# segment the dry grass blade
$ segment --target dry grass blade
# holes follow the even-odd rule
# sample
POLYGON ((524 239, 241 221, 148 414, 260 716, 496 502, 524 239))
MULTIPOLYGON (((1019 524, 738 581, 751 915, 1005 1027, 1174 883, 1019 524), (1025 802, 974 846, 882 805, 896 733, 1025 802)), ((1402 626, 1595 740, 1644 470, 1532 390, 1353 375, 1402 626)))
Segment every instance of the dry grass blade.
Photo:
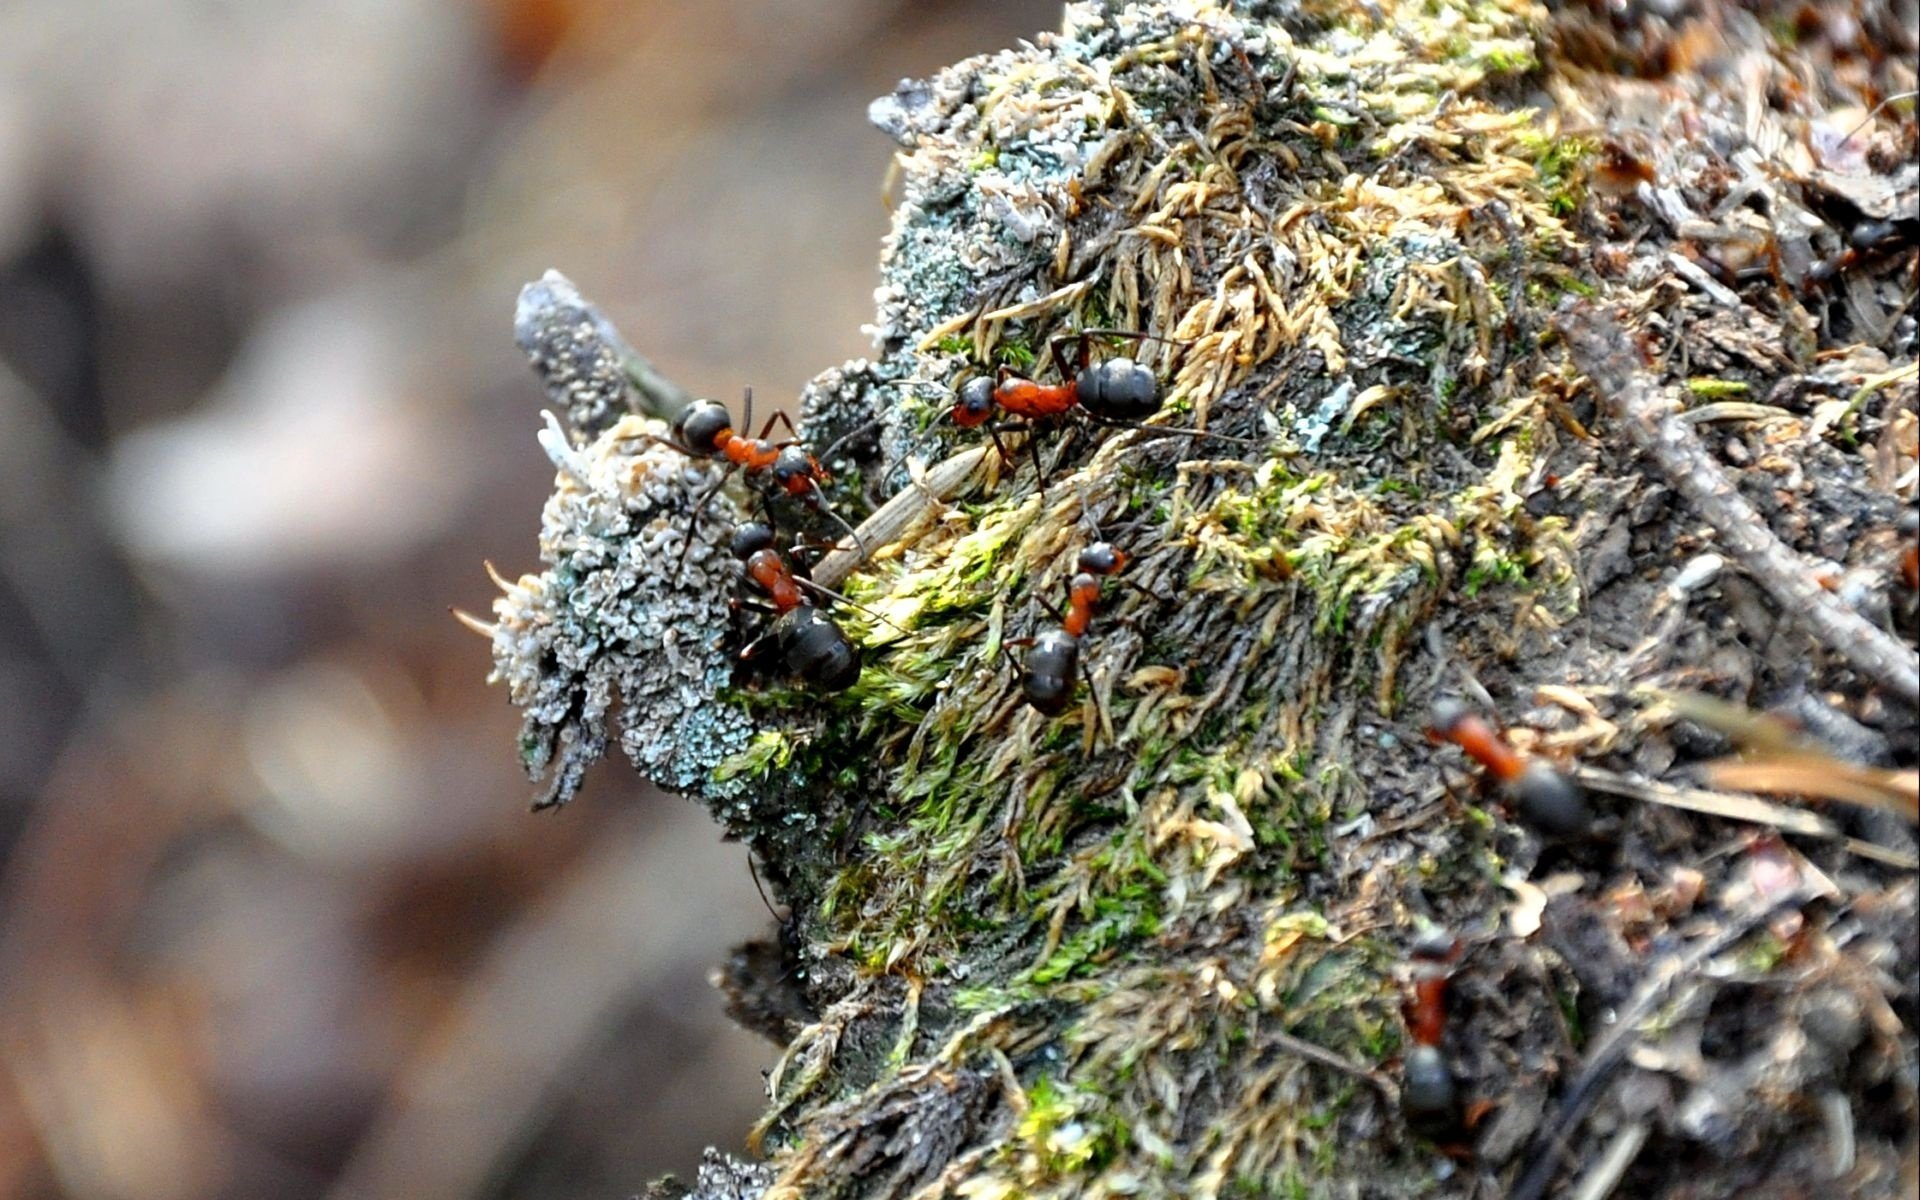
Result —
POLYGON ((1845 802, 1893 813, 1912 823, 1920 823, 1920 770, 1897 771, 1866 767, 1815 754, 1798 754, 1738 761, 1724 760, 1705 765, 1701 775, 1711 786, 1771 794, 1787 794, 1845 802))

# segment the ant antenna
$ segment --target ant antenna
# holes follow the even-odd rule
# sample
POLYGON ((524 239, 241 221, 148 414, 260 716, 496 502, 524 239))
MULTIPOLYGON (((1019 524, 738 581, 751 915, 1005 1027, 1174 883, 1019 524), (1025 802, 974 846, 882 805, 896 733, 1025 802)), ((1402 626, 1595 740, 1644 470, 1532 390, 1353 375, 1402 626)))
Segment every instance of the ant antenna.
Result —
POLYGON ((818 584, 803 576, 795 575, 794 582, 803 589, 824 597, 862 612, 875 620, 885 624, 902 633, 909 632, 879 612, 853 601, 843 594, 818 584))
POLYGON ((1920 91, 1909 90, 1885 97, 1868 112, 1862 119, 1842 140, 1843 144, 1849 141, 1872 121, 1884 108, 1898 101, 1920 98, 1920 91))
POLYGON ((749 847, 749 871, 756 890, 770 916, 778 924, 784 921, 772 904, 758 873, 753 851, 749 847))

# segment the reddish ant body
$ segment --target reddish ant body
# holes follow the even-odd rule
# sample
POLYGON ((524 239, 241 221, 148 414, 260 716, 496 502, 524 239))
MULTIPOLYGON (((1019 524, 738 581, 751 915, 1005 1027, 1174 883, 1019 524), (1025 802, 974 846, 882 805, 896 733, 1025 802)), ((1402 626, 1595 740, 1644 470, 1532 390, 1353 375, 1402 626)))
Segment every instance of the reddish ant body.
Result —
POLYGON ((1060 625, 1043 631, 1033 639, 1021 669, 1021 692, 1030 705, 1047 716, 1059 715, 1068 706, 1078 679, 1080 644, 1090 625, 1101 594, 1101 578, 1115 574, 1127 566, 1129 555, 1105 541, 1090 544, 1081 551, 1077 560, 1078 570, 1069 583, 1069 604, 1065 614, 1055 613, 1060 625))
POLYGON ((1575 838, 1586 834, 1592 822, 1591 812, 1573 783, 1547 763, 1522 755, 1485 721, 1457 700, 1441 699, 1433 705, 1428 732, 1432 739, 1453 743, 1478 762, 1512 795, 1521 818, 1552 837, 1575 838))
POLYGON ((1920 544, 1911 540, 1920 532, 1920 513, 1908 508, 1902 514, 1897 523, 1896 529, 1910 541, 1899 558, 1899 570, 1901 578, 1909 590, 1920 591, 1920 544))
MULTIPOLYGON (((1111 421, 1134 421, 1156 413, 1163 402, 1159 382, 1152 372, 1130 358, 1120 357, 1082 366, 1072 373, 1061 365, 1062 383, 1049 385, 1002 370, 998 379, 975 375, 958 387, 950 419, 961 428, 974 428, 986 422, 996 406, 1014 416, 1036 421, 1059 416, 1078 406, 1096 418, 1111 421)), ((1063 339, 1055 339, 1056 363, 1059 345, 1063 339)), ((1083 359, 1087 343, 1082 339, 1083 359)))
MULTIPOLYGON (((778 411, 767 422, 758 438, 749 438, 735 432, 730 414, 724 405, 712 400, 697 400, 681 413, 673 425, 674 445, 694 457, 723 458, 748 473, 769 472, 777 487, 785 494, 817 506, 821 503, 820 484, 831 479, 818 460, 796 441, 774 442, 768 438, 776 422, 786 421, 791 432, 791 421, 778 411)), ((750 421, 751 391, 747 400, 750 421)))
MULTIPOLYGON (((957 385, 949 417, 960 429, 985 426, 996 409, 1030 422, 1049 420, 1077 410, 1102 423, 1131 428, 1161 409, 1164 398, 1158 378, 1147 368, 1129 357, 1116 357, 1093 363, 1090 358, 1091 337, 1106 336, 1155 341, 1169 341, 1153 335, 1097 328, 1053 338, 1048 350, 1062 382, 1048 385, 1020 375, 1003 365, 993 377, 974 375, 957 385), (1061 348, 1070 341, 1079 343, 1078 361, 1070 365, 1061 348)), ((1167 431, 1234 442, 1245 440, 1197 430, 1167 431)), ((1011 458, 990 424, 987 429, 1004 461, 1011 458)))
POLYGON ((1442 1053, 1446 1019, 1446 996, 1453 964, 1462 950, 1458 941, 1442 931, 1420 936, 1409 953, 1412 961, 1412 990, 1404 1012, 1412 1043, 1403 1060, 1402 1110, 1411 1125, 1420 1132, 1435 1135, 1451 1131, 1458 1123, 1460 1108, 1456 1083, 1442 1053))
POLYGON ((752 521, 738 528, 731 543, 734 555, 743 561, 747 575, 764 594, 777 617, 770 629, 741 652, 742 660, 753 658, 762 644, 771 640, 790 672, 818 691, 842 692, 858 680, 861 672, 861 648, 809 600, 807 589, 820 590, 800 576, 773 545, 775 534, 769 525, 752 521))
MULTIPOLYGON (((797 432, 784 412, 776 411, 763 426, 757 438, 737 433, 727 407, 719 402, 704 399, 692 402, 673 420, 671 439, 655 439, 689 456, 704 459, 725 459, 731 469, 770 478, 778 491, 824 513, 859 544, 859 536, 852 526, 827 505, 821 485, 832 478, 821 462, 796 439, 776 442, 769 437, 777 423, 784 423, 790 433, 797 432)), ((724 484, 724 477, 696 499, 695 518, 714 491, 724 484)), ((752 390, 745 391, 745 425, 752 425, 752 390)))

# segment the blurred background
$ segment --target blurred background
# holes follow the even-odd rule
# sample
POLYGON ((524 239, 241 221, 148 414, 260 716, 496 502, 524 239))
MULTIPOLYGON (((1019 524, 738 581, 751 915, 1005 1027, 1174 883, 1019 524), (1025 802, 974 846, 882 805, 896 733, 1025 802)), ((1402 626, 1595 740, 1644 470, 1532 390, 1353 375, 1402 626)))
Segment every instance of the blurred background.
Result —
POLYGON ((736 847, 691 804, 650 792, 614 763, 563 813, 530 816, 505 694, 484 685, 488 647, 448 618, 448 605, 486 612, 485 557, 510 576, 535 567, 535 530, 552 471, 533 441, 541 395, 510 337, 516 290, 551 266, 566 271, 669 376, 702 395, 792 397, 813 372, 865 352, 890 144, 865 124, 866 103, 905 77, 1057 25, 1057 2, 990 0, 9 0, 0 6, 0 1198, 617 1197, 670 1170, 689 1177, 705 1144, 739 1151, 775 1048, 726 1022, 706 977, 734 943, 771 928, 736 847))

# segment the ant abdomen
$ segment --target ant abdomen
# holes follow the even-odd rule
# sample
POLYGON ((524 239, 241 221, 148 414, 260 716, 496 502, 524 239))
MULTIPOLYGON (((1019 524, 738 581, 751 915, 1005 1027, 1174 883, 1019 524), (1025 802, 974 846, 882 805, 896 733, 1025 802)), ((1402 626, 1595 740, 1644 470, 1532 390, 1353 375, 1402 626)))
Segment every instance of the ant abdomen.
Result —
POLYGON ((1401 1097, 1403 1114, 1415 1131, 1427 1136, 1436 1136, 1449 1130, 1457 1123, 1459 1108, 1457 1085, 1440 1049, 1434 1046, 1416 1044, 1408 1049, 1404 1059, 1401 1097))
POLYGON ((1092 415, 1117 420, 1137 420, 1153 415, 1160 407, 1162 399, 1159 382, 1152 372, 1129 357, 1107 359, 1090 365, 1079 372, 1075 383, 1079 401, 1092 415))
POLYGON ((783 613, 773 625, 772 637, 788 669, 813 689, 828 692, 844 691, 858 680, 862 667, 860 649, 832 620, 809 603, 783 613))
POLYGON ((719 453, 719 437, 732 428, 732 418, 725 406, 713 400, 699 400, 688 406, 678 417, 673 426, 674 439, 686 452, 711 458, 719 453))
POLYGON ((1035 709, 1048 716, 1058 715, 1068 707, 1078 678, 1079 638, 1060 628, 1050 628, 1039 634, 1025 657, 1021 678, 1023 696, 1035 709))

